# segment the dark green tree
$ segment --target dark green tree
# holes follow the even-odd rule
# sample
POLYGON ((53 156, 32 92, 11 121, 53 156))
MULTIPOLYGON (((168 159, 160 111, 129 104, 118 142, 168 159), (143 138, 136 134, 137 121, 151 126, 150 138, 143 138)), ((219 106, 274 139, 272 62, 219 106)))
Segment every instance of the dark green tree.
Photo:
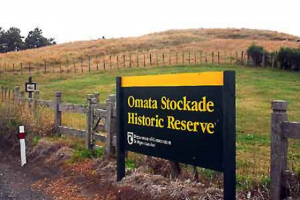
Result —
POLYGON ((56 44, 55 40, 52 38, 48 39, 43 36, 42 34, 43 34, 42 30, 37 27, 37 28, 33 29, 35 30, 29 32, 28 36, 26 37, 25 42, 26 48, 30 49, 42 47, 56 44))
POLYGON ((267 53, 262 46, 258 46, 254 44, 252 44, 247 50, 248 55, 250 56, 252 60, 254 65, 257 66, 261 64, 263 59, 263 55, 267 53))
POLYGON ((0 52, 3 53, 13 51, 18 51, 23 49, 24 47, 23 36, 22 38, 20 29, 15 27, 11 27, 9 30, 5 31, 1 28, 0 29, 0 52))
POLYGON ((5 31, 1 28, 3 27, 0 27, 0 53, 2 53, 6 52, 7 47, 7 43, 5 39, 4 38, 5 31))

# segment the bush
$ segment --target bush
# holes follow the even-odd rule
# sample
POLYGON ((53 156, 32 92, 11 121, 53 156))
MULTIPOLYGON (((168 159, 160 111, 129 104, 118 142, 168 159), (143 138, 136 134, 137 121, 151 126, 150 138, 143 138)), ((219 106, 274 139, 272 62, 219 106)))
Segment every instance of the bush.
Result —
POLYGON ((293 70, 298 71, 300 68, 300 49, 290 48, 281 48, 279 52, 278 53, 278 60, 280 64, 280 67, 285 70, 293 70))
POLYGON ((262 46, 258 46, 254 44, 253 44, 247 49, 247 53, 251 58, 252 60, 254 65, 257 66, 261 65, 261 64, 263 60, 263 55, 267 53, 262 46))

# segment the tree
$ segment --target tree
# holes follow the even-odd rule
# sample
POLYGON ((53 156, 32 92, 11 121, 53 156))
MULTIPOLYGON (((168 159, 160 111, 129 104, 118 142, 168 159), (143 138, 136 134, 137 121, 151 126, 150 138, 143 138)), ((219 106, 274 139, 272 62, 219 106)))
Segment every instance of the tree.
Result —
POLYGON ((45 38, 42 34, 42 30, 37 27, 32 32, 31 30, 25 40, 25 44, 27 49, 37 48, 45 46, 57 44, 56 43, 53 37, 49 39, 45 38))
POLYGON ((257 66, 261 64, 263 59, 263 55, 267 53, 262 46, 258 46, 254 44, 252 44, 247 50, 247 54, 250 56, 253 61, 253 63, 256 67, 257 66))
POLYGON ((3 53, 13 51, 18 51, 23 49, 24 47, 23 36, 22 38, 20 29, 13 27, 12 26, 9 30, 5 31, 4 29, 0 28, 0 53, 3 53))
POLYGON ((300 50, 295 48, 284 48, 282 47, 278 53, 278 57, 277 57, 280 64, 280 66, 282 69, 289 70, 291 69, 292 70, 298 71, 300 68, 300 50))
POLYGON ((6 33, 6 37, 8 44, 8 52, 13 51, 18 51, 23 49, 24 47, 24 43, 22 39, 25 38, 21 36, 21 30, 15 27, 11 27, 6 33))
POLYGON ((4 37, 5 32, 2 28, 1 26, 0 28, 0 53, 2 53, 6 52, 7 48, 7 43, 4 37))

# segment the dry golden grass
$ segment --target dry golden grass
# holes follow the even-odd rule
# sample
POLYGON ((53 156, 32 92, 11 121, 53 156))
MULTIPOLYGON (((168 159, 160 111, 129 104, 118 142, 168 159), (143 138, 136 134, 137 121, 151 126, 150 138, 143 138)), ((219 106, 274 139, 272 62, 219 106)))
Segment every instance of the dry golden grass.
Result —
POLYGON ((98 40, 73 42, 31 50, 27 50, 19 52, 13 52, 4 54, 0 54, 0 62, 2 66, 6 63, 6 68, 12 68, 13 62, 18 68, 21 62, 26 66, 29 62, 33 65, 42 65, 46 59, 49 66, 61 62, 65 63, 68 58, 70 67, 73 65, 74 60, 79 63, 81 58, 86 60, 89 55, 92 59, 92 63, 96 63, 104 59, 100 56, 112 54, 122 54, 130 52, 161 51, 169 52, 180 51, 202 51, 206 52, 219 51, 228 55, 237 51, 243 51, 253 43, 264 46, 267 50, 272 51, 277 50, 281 47, 300 47, 296 41, 299 37, 272 31, 244 29, 191 29, 187 30, 172 30, 164 32, 150 34, 138 37, 98 40))

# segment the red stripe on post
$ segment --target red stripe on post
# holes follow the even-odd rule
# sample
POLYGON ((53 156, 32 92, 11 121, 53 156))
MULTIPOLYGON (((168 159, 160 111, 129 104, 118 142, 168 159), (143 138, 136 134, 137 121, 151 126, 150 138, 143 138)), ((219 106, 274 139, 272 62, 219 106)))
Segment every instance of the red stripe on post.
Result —
POLYGON ((19 135, 19 139, 25 139, 25 133, 19 133, 18 137, 19 135))

